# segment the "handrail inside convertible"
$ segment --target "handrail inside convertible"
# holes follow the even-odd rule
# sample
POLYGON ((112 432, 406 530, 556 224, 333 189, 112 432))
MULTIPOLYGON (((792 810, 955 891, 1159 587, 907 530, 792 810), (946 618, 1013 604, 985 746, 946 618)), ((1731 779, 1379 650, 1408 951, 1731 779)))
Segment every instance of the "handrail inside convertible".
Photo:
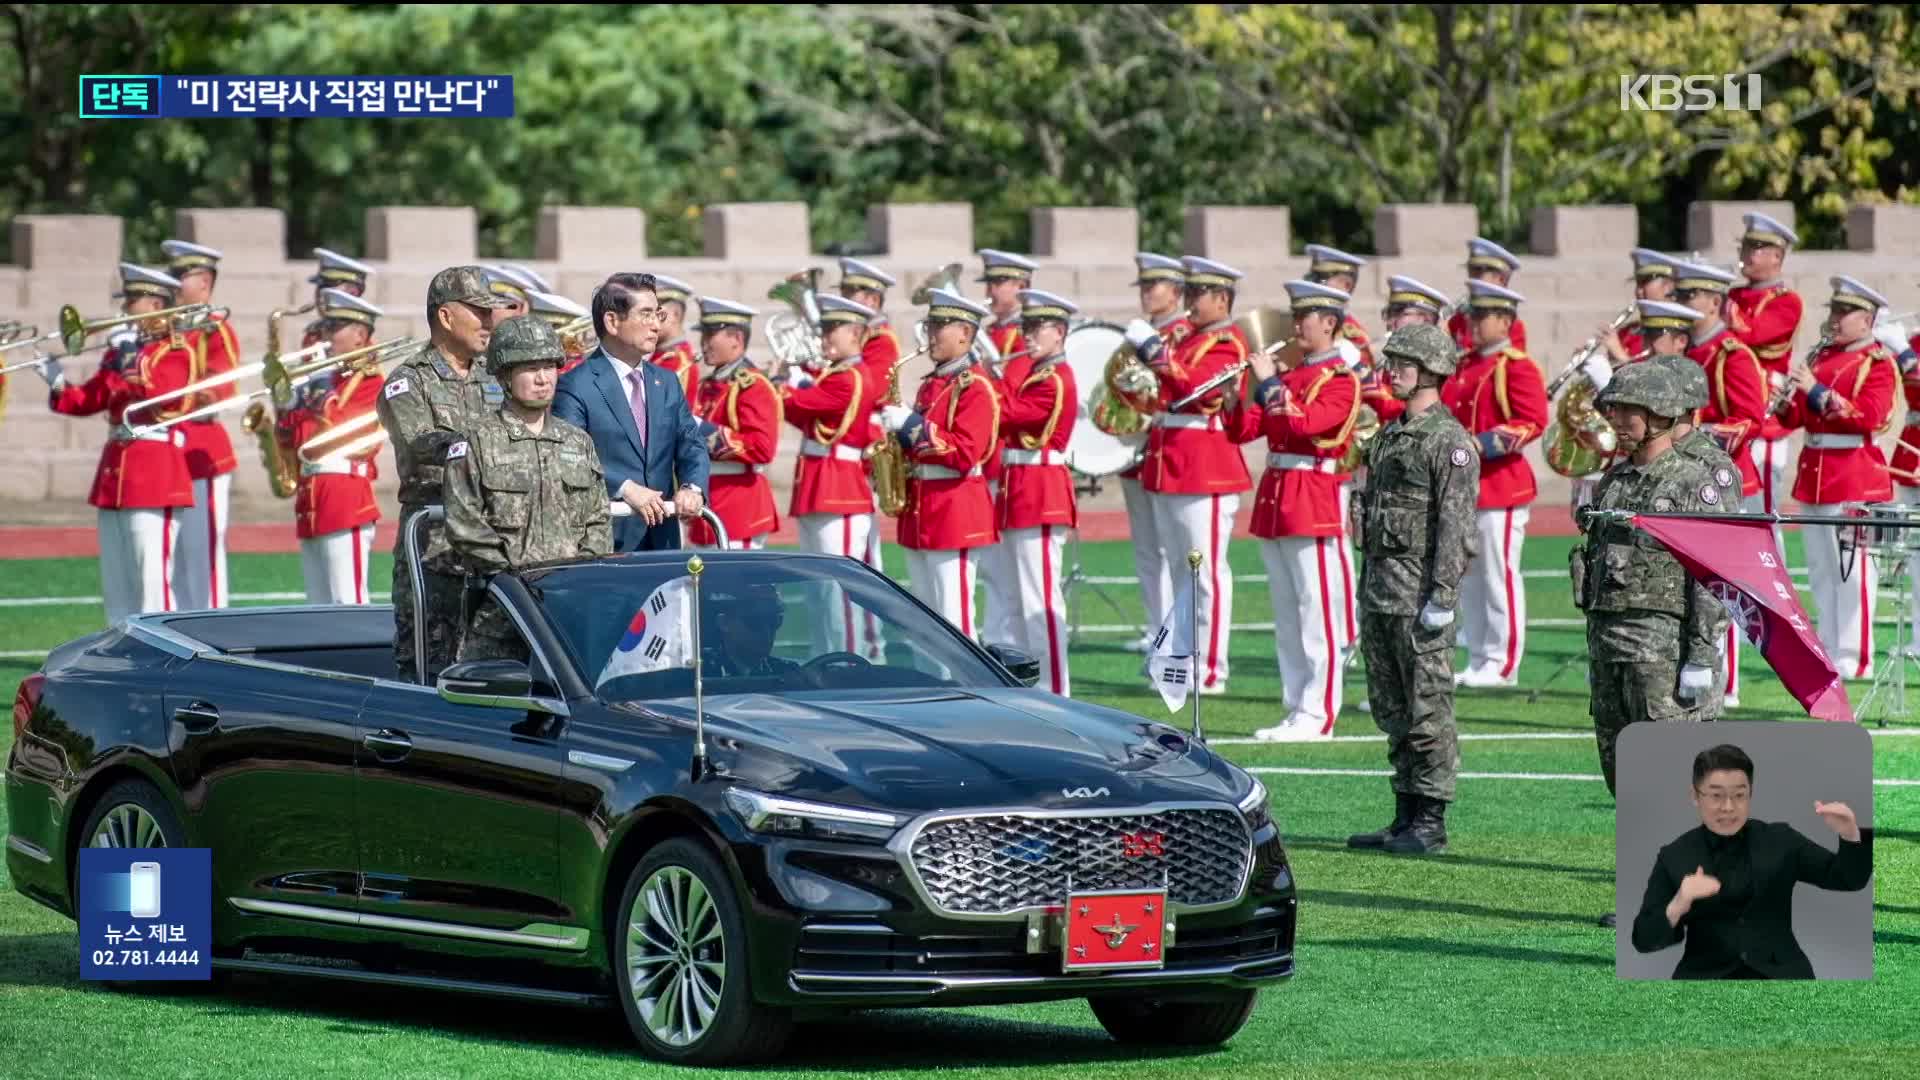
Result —
MULTIPOLYGON (((420 557, 421 531, 426 523, 444 522, 446 513, 443 505, 430 505, 417 510, 402 525, 406 556, 411 572, 411 589, 414 606, 414 632, 416 655, 416 681, 423 686, 429 685, 426 678, 427 655, 426 640, 426 624, 423 617, 425 589, 420 557)), ((722 520, 708 507, 703 507, 699 515, 714 531, 719 548, 725 550, 731 542, 722 520)), ((615 518, 632 516, 632 507, 623 501, 609 503, 609 515, 615 518)))

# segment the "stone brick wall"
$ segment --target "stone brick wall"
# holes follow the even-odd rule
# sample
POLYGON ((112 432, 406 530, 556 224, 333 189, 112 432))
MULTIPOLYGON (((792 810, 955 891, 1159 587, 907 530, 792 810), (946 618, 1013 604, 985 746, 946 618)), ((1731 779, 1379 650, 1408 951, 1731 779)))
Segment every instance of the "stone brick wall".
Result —
MULTIPOLYGON (((837 281, 836 259, 808 251, 809 227, 804 203, 722 204, 707 209, 701 258, 648 258, 643 211, 628 207, 554 207, 541 211, 533 266, 564 293, 586 304, 595 285, 616 270, 646 269, 681 277, 702 292, 755 305, 768 317, 778 308, 765 292, 786 275, 807 266, 824 266, 823 284, 837 281)), ((1533 353, 1550 377, 1632 297, 1629 249, 1638 244, 1637 212, 1628 205, 1539 209, 1516 279, 1533 353)), ((73 304, 89 319, 113 314, 119 260, 161 265, 160 252, 124 250, 122 221, 114 217, 31 215, 10 222, 17 265, 0 265, 0 315, 52 328, 62 305, 73 304)), ((70 419, 49 414, 38 375, 26 370, 10 376, 7 410, 0 427, 0 522, 90 521, 84 502, 106 429, 102 418, 70 419)), ((248 360, 262 355, 269 311, 310 303, 312 260, 286 258, 284 214, 274 209, 177 209, 175 235, 225 252, 215 302, 229 307, 248 360)), ((378 267, 367 297, 387 310, 378 336, 425 335, 424 296, 429 278, 443 266, 491 259, 477 248, 476 212, 470 207, 386 207, 367 215, 364 248, 350 253, 378 267)), ((1030 211, 1037 285, 1075 298, 1091 318, 1122 322, 1136 314, 1132 259, 1140 232, 1133 208, 1043 208, 1030 211)), ((1920 206, 1861 206, 1848 215, 1846 251, 1796 251, 1787 260, 1788 277, 1809 303, 1795 352, 1812 345, 1831 274, 1851 273, 1887 294, 1898 313, 1920 308, 1920 206)), ((1380 208, 1375 219, 1376 252, 1361 276, 1354 312, 1378 336, 1387 276, 1404 272, 1454 294, 1463 293, 1465 244, 1479 227, 1473 206, 1399 205, 1380 208)), ((971 206, 963 204, 889 204, 868 209, 871 258, 902 282, 889 296, 891 314, 911 344, 910 289, 947 262, 962 261, 969 291, 977 271, 971 206)), ((1247 271, 1238 308, 1284 303, 1283 282, 1306 271, 1292 231, 1286 207, 1198 207, 1187 210, 1184 252, 1220 259, 1247 271)), ((1691 206, 1686 234, 1653 246, 1679 253, 1697 249, 1723 265, 1733 263, 1742 213, 1758 208, 1791 223, 1790 204, 1710 202, 1691 206)), ((242 464, 234 482, 236 521, 291 521, 291 507, 270 495, 256 444, 240 429, 238 409, 227 422, 242 464)), ((1547 501, 1565 502, 1568 484, 1545 467, 1537 443, 1530 451, 1547 501)), ((783 509, 798 433, 787 430, 783 460, 771 474, 783 509)), ((98 350, 67 361, 69 378, 85 379, 98 359, 98 350)), ((380 457, 382 499, 393 514, 391 451, 380 457)), ((1089 508, 1119 509, 1118 485, 1108 480, 1089 508)), ((925 367, 922 360, 903 373, 903 390, 910 398, 925 367)), ((1256 476, 1263 447, 1249 446, 1248 459, 1256 476)), ((295 337, 305 318, 290 318, 281 329, 295 337)))

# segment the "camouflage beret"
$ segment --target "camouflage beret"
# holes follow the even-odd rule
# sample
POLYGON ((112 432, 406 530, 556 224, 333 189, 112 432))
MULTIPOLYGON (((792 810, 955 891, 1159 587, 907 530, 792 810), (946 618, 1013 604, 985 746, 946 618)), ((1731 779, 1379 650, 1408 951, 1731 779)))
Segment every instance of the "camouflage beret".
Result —
POLYGON ((515 365, 546 362, 564 363, 565 350, 554 328, 541 316, 528 314, 508 319, 493 329, 486 352, 486 370, 497 379, 515 365))
POLYGON ((1650 362, 1658 364, 1667 369, 1673 378, 1679 397, 1676 403, 1683 412, 1704 408, 1708 402, 1709 388, 1704 368, 1698 363, 1684 356, 1673 354, 1660 354, 1650 358, 1650 362))
POLYGON ((1681 403, 1683 396, 1676 372, 1663 365, 1650 360, 1624 366, 1617 371, 1595 400, 1596 407, 1604 409, 1609 407, 1636 406, 1644 409, 1654 416, 1675 418, 1691 410, 1681 403))
POLYGON ((1382 345, 1383 353, 1392 358, 1415 364, 1424 370, 1443 377, 1452 375, 1456 371, 1458 363, 1458 347, 1451 337, 1438 326, 1426 324, 1413 324, 1392 331, 1382 345))

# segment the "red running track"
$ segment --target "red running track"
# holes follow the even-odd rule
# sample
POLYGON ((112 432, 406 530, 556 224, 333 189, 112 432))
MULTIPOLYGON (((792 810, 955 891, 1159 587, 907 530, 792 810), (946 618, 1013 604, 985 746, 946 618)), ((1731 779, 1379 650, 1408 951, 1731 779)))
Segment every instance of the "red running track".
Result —
MULTIPOLYGON (((90 526, 0 528, 0 558, 98 557, 98 533, 90 526)), ((300 550, 291 521, 283 524, 231 524, 228 534, 229 553, 293 554, 300 550)), ((1078 532, 1082 541, 1124 541, 1131 535, 1124 510, 1082 513, 1078 532)), ((1530 536, 1577 536, 1569 507, 1535 505, 1527 531, 1530 536)), ((382 519, 377 528, 375 550, 392 551, 395 542, 396 522, 382 519)), ((797 530, 789 519, 770 537, 770 545, 796 546, 797 530)), ((1235 539, 1250 540, 1250 514, 1242 514, 1233 534, 1235 539)), ((897 541, 895 519, 880 517, 883 541, 897 541)))

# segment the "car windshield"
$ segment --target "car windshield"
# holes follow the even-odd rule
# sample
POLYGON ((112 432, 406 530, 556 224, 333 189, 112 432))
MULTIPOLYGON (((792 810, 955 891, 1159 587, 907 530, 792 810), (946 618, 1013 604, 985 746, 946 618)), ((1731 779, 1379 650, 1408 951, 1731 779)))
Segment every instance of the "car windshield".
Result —
POLYGON ((1005 688, 1006 680, 945 622, 922 607, 896 585, 854 560, 814 556, 776 557, 720 553, 707 555, 696 593, 684 559, 623 559, 528 576, 527 583, 563 640, 576 666, 600 699, 612 703, 692 697, 696 606, 704 693, 711 695, 909 687, 1005 688))

